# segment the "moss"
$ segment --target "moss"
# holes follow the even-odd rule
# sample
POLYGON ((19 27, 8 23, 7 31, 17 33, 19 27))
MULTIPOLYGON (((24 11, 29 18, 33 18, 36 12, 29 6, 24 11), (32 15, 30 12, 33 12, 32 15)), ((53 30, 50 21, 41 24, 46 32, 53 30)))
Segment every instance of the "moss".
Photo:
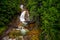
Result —
POLYGON ((2 33, 8 28, 6 27, 0 27, 0 35, 4 34, 2 33))

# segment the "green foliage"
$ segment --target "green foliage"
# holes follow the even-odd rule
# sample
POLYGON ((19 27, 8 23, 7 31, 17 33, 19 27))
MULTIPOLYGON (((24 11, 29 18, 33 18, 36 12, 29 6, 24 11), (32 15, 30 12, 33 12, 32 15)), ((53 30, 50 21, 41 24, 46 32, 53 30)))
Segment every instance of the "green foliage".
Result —
POLYGON ((16 14, 19 9, 19 4, 20 6, 19 2, 20 4, 20 0, 0 0, 0 25, 4 25, 8 24, 11 20, 12 17, 16 14))
POLYGON ((34 17, 35 15, 36 21, 38 21, 36 17, 38 16, 42 17, 40 19, 41 24, 39 24, 43 26, 40 26, 40 29, 43 30, 41 34, 40 32, 41 36, 40 39, 42 40, 46 40, 44 39, 49 40, 60 40, 60 35, 59 37, 60 33, 59 35, 60 31, 59 33, 60 29, 59 31, 60 27, 60 14, 59 10, 60 12, 59 8, 60 10, 60 5, 59 0, 36 0, 38 1, 34 0, 28 0, 27 4, 26 5, 28 8, 30 12, 30 15, 31 19, 33 15, 34 17), (39 16, 39 14, 40 14, 40 15, 39 16), (58 37, 58 38, 57 39, 57 37, 58 37))
POLYGON ((20 0, 0 0, 0 34, 6 29, 8 24, 9 24, 9 21, 10 23, 13 16, 15 17, 15 16, 19 10, 20 2, 20 0))

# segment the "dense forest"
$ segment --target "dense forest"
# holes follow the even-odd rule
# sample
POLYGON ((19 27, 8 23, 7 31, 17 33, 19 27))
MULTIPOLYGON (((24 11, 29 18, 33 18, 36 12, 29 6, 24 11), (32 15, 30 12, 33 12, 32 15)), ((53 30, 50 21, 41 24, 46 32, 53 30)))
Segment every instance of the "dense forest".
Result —
POLYGON ((20 4, 23 4, 28 8, 30 15, 31 20, 34 16, 35 20, 35 22, 36 20, 39 25, 38 28, 42 30, 42 33, 41 31, 39 39, 42 40, 60 40, 60 0, 0 0, 0 36, 4 31, 5 30, 6 30, 8 24, 11 22, 14 17, 16 17, 16 14, 17 16, 20 12, 20 7, 19 9, 20 4), (38 17, 38 21, 37 19, 38 17))

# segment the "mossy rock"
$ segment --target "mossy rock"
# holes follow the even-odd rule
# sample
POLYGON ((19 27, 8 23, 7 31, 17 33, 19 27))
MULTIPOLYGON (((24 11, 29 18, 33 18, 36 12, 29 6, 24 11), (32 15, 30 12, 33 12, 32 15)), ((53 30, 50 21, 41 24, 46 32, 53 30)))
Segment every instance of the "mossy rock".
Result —
POLYGON ((21 34, 19 30, 16 30, 15 29, 11 30, 11 32, 9 33, 9 37, 14 37, 22 35, 21 34))

